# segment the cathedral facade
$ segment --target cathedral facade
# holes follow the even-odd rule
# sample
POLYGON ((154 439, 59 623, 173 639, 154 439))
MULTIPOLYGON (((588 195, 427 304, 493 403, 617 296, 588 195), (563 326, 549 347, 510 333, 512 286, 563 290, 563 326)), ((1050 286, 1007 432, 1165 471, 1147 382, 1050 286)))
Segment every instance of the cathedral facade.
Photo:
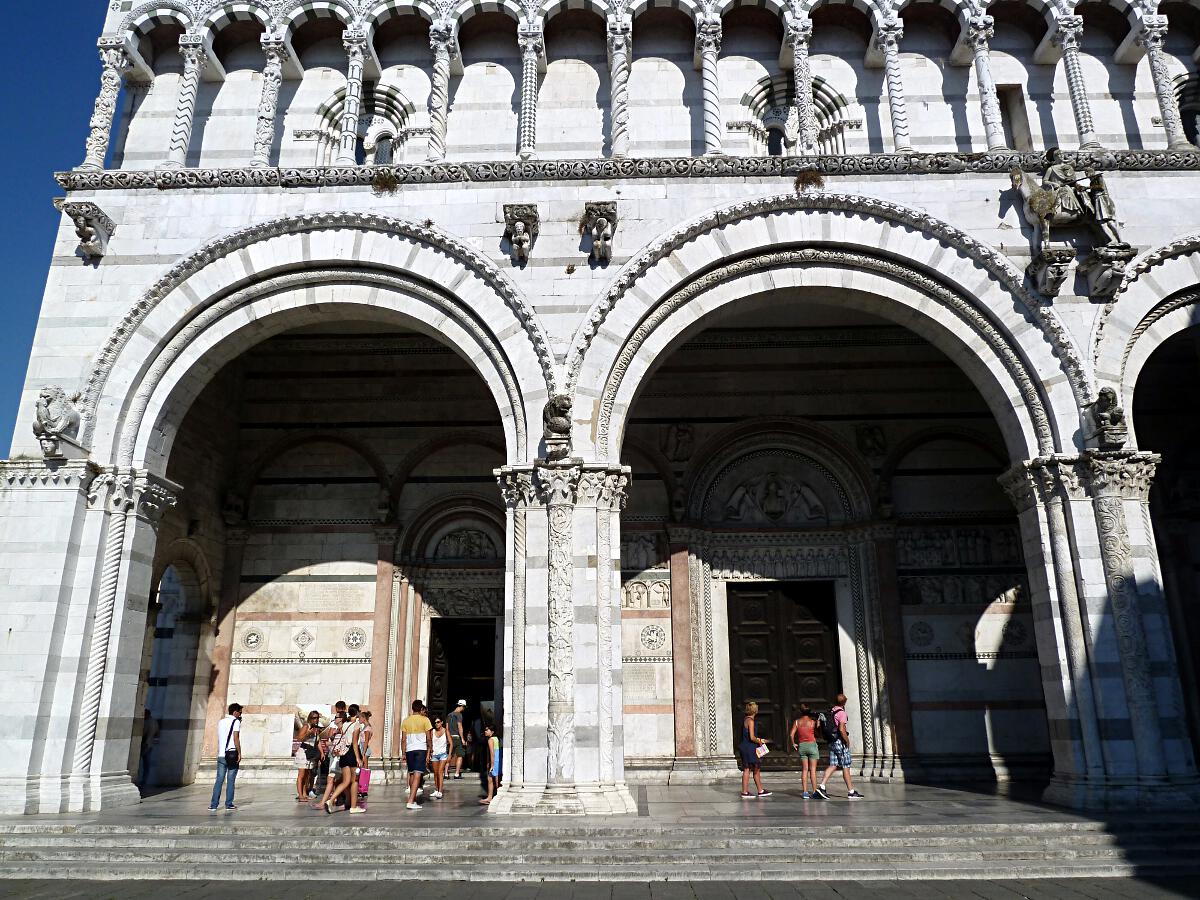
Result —
POLYGON ((1200 489, 1195 395, 1200 343, 1200 10, 1184 2, 705 0, 360 0, 119 0, 103 4, 99 89, 80 166, 59 174, 61 218, 10 458, 0 462, 0 673, 9 708, 37 707, 0 739, 0 809, 10 813, 88 810, 137 801, 141 785, 190 784, 216 754, 214 724, 231 701, 245 705, 245 779, 289 779, 295 714, 342 698, 371 708, 386 767, 400 760, 399 722, 414 697, 445 714, 460 697, 502 722, 507 779, 493 812, 632 813, 631 783, 704 783, 730 777, 741 705, 754 700, 780 766, 795 711, 846 694, 856 771, 863 779, 1035 781, 1053 802, 1092 808, 1163 806, 1197 799, 1200 489), (141 752, 146 715, 160 732, 150 755, 141 752))

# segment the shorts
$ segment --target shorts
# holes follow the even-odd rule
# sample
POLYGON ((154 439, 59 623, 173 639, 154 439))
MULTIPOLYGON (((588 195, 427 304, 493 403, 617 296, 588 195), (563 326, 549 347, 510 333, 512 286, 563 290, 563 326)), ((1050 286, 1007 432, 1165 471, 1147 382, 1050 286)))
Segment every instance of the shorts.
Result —
POLYGON ((830 765, 840 769, 850 769, 852 766, 852 759, 850 751, 843 741, 839 740, 835 740, 828 745, 829 759, 830 765))
POLYGON ((465 750, 462 741, 457 737, 453 737, 450 752, 450 756, 457 759, 465 757, 465 750))
POLYGON ((449 754, 445 752, 441 753, 436 752, 432 754, 432 762, 442 762, 448 759, 449 754))
POLYGON ((751 744, 741 744, 739 747, 739 753, 744 768, 752 770, 757 770, 761 768, 761 760, 757 753, 757 745, 751 744))
POLYGON ((338 759, 338 767, 342 769, 350 768, 351 769, 355 768, 357 763, 356 757, 353 751, 349 751, 338 759))
POLYGON ((819 759, 819 750, 817 742, 803 742, 797 745, 798 754, 802 760, 811 760, 815 761, 819 759))
POLYGON ((423 774, 427 772, 426 764, 427 754, 426 750, 412 750, 406 752, 406 762, 407 768, 410 774, 417 773, 423 774))

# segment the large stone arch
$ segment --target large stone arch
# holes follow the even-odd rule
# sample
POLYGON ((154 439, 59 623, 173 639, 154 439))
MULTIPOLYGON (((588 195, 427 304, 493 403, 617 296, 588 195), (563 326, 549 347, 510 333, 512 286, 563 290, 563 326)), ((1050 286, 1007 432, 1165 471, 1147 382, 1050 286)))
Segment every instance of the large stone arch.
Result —
POLYGON ((1137 379, 1150 355, 1166 340, 1183 329, 1200 323, 1200 234, 1191 234, 1145 252, 1131 265, 1114 302, 1105 307, 1098 316, 1093 338, 1094 366, 1098 385, 1113 387, 1118 393, 1126 410, 1131 409, 1137 379))
POLYGON ((1024 286, 1023 277, 1003 255, 943 221, 901 205, 862 196, 818 193, 760 198, 710 212, 636 253, 594 305, 574 339, 567 363, 568 385, 577 392, 577 409, 582 413, 585 399, 594 405, 592 421, 576 425, 576 447, 593 445, 599 459, 618 459, 625 414, 644 377, 669 348, 699 328, 704 315, 748 296, 788 287, 851 288, 846 294, 877 298, 861 307, 899 322, 931 341, 960 366, 980 390, 1000 425, 1012 456, 1025 459, 1079 443, 1079 408, 1091 401, 1090 374, 1058 318, 1024 286))
POLYGON ((502 414, 509 460, 528 459, 526 421, 539 410, 553 384, 554 372, 546 338, 529 305, 505 276, 479 252, 435 228, 360 212, 278 219, 211 241, 176 265, 140 298, 114 331, 94 363, 81 395, 82 437, 98 458, 145 462, 147 408, 161 413, 167 390, 196 364, 206 382, 218 357, 200 358, 215 347, 213 335, 237 336, 241 349, 302 321, 316 321, 353 297, 357 315, 403 324, 442 340, 467 360, 485 380, 502 414))

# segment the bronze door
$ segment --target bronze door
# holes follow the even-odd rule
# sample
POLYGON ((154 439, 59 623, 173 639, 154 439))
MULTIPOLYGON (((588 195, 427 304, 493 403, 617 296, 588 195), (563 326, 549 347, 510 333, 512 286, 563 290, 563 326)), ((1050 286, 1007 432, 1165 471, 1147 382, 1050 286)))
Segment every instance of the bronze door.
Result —
POLYGON ((744 702, 753 701, 760 707, 755 727, 759 735, 769 739, 771 752, 763 763, 773 766, 787 763, 787 733, 802 702, 817 710, 828 710, 834 696, 842 690, 838 652, 835 594, 832 581, 731 585, 727 588, 731 677, 735 748, 740 740, 744 702))

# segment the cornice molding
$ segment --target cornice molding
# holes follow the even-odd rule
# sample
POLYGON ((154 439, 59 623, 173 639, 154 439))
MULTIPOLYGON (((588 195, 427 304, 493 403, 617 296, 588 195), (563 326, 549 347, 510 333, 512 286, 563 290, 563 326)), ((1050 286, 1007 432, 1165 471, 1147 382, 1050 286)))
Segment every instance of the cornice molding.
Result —
MULTIPOLYGON (((288 188, 370 186, 382 174, 395 178, 397 185, 475 182, 489 183, 558 180, 594 180, 654 178, 796 176, 803 172, 817 172, 823 175, 907 175, 1006 174, 1015 167, 1030 173, 1043 172, 1047 164, 1045 152, 997 152, 989 153, 922 153, 771 157, 718 156, 544 160, 517 160, 365 166, 198 168, 151 170, 81 170, 58 172, 54 178, 67 191, 283 187, 288 188)), ((1063 152, 1060 156, 1080 167, 1101 171, 1200 171, 1200 152, 1162 150, 1063 152)))

